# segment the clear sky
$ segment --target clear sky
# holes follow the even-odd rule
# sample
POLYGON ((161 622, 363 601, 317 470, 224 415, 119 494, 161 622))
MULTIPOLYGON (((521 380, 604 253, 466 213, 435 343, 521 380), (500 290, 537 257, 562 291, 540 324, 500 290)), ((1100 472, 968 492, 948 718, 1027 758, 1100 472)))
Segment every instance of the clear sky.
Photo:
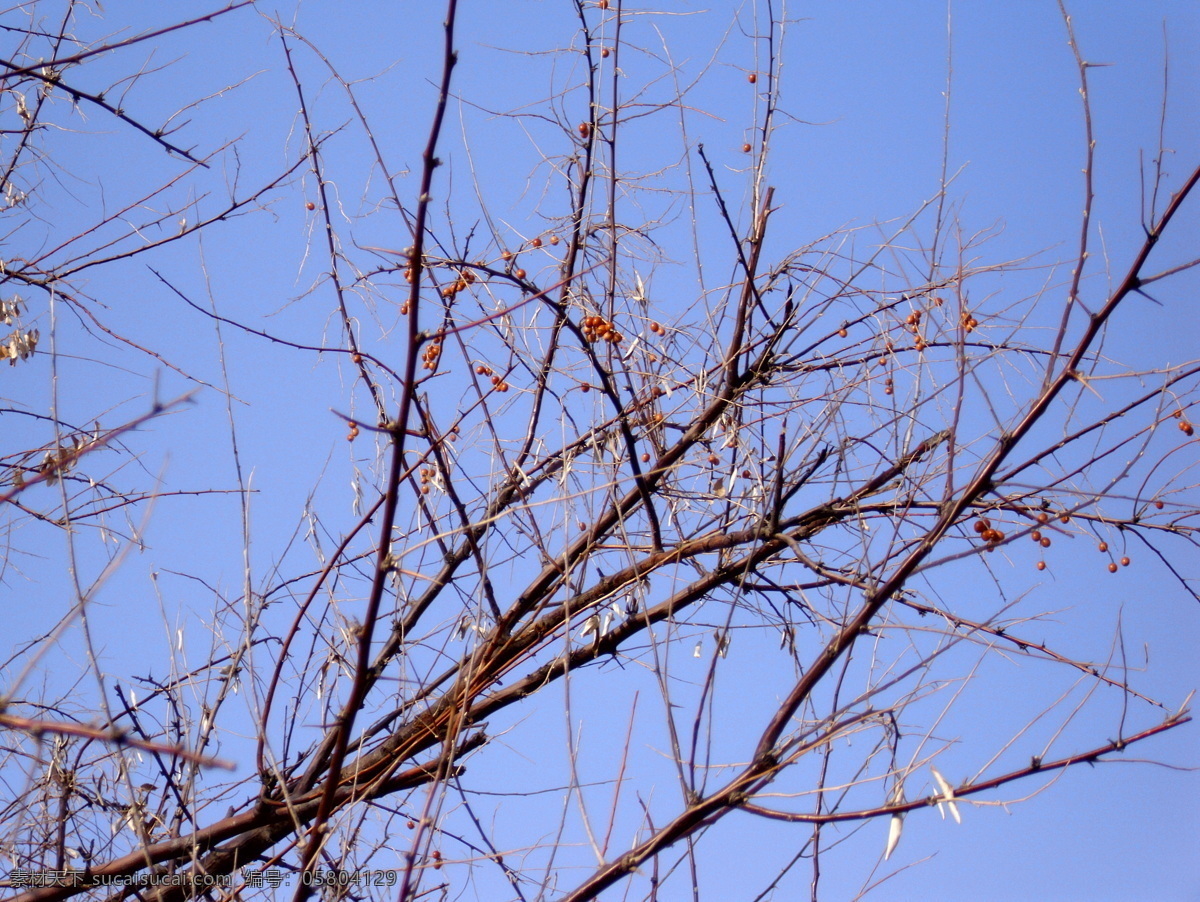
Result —
MULTIPOLYGON (((307 347, 343 345, 318 207, 328 202, 359 278, 345 269, 355 322, 372 351, 400 367, 398 277, 368 277, 411 241, 385 200, 384 178, 357 115, 364 114, 405 203, 414 201, 439 64, 442 3, 308 0, 248 8, 79 67, 79 89, 98 90, 140 68, 145 75, 121 86, 121 104, 143 122, 179 125, 170 139, 215 163, 151 199, 138 191, 183 172, 180 161, 95 108, 62 109, 34 218, 2 236, 5 257, 65 263, 85 247, 93 260, 181 230, 256 186, 275 182, 237 215, 148 255, 77 270, 95 320, 32 294, 29 318, 43 335, 37 356, 3 372, 0 419, 6 463, 53 436, 41 412, 88 430, 96 420, 109 427, 189 390, 193 401, 121 438, 130 456, 99 452, 93 474, 171 493, 237 487, 229 421, 237 423, 237 457, 252 494, 248 558, 235 494, 169 495, 84 533, 73 565, 85 585, 120 551, 125 555, 97 595, 92 634, 111 683, 128 687, 164 666, 171 646, 207 656, 211 626, 240 598, 247 559, 255 592, 310 574, 355 519, 352 483, 368 484, 378 465, 369 439, 347 444, 343 416, 374 417, 345 360, 269 343, 199 314, 179 298, 307 347), (304 165, 281 178, 306 148, 277 21, 313 43, 288 38, 310 115, 327 138, 325 197, 304 165), (357 111, 312 46, 355 88, 357 111), (89 240, 58 245, 111 215, 89 240)), ((952 176, 947 209, 960 235, 985 235, 977 260, 1030 262, 980 284, 971 306, 998 311, 1039 292, 1062 294, 1079 233, 1085 146, 1078 73, 1056 3, 915 2, 776 2, 780 110, 763 174, 778 207, 765 253, 778 257, 843 228, 856 248, 878 242, 937 194, 943 169, 952 176)), ((1014 804, 963 807, 963 823, 914 811, 892 860, 880 863, 887 821, 847 826, 824 864, 822 899, 847 899, 893 873, 867 897, 884 900, 1200 900, 1200 784, 1197 730, 1189 725, 1132 749, 1120 763, 1071 769, 1051 784, 1019 783, 984 798, 1014 804)), ((576 11, 564 0, 462 2, 454 89, 434 192, 436 227, 492 252, 553 230, 565 208, 555 173, 568 151, 556 122, 587 118, 568 48, 578 43, 576 11)), ((620 78, 633 112, 661 107, 685 84, 688 101, 633 122, 619 165, 648 175, 621 200, 632 221, 682 222, 699 215, 701 260, 722 241, 695 149, 702 143, 744 229, 751 178, 743 142, 754 146, 768 47, 750 36, 769 4, 673 0, 628 13, 620 78), (701 213, 679 199, 689 180, 703 189, 701 213)), ((1140 242, 1143 184, 1162 135, 1171 187, 1200 161, 1200 5, 1098 0, 1069 4, 1088 73, 1096 144, 1093 272, 1083 296, 1100 300, 1140 242)), ((1025 545, 993 564, 1005 592, 1062 615, 1037 627, 1082 658, 1105 660, 1121 627, 1140 690, 1176 707, 1196 684, 1200 608, 1143 549, 1134 568, 1113 578, 1080 539, 1039 574, 1025 545)), ((981 693, 938 726, 942 772, 956 781, 984 772, 991 756, 1029 717, 1028 701, 1079 690, 1020 659, 994 659, 979 671, 981 693)), ((70 574, 61 530, 9 513, 3 622, 11 659, 0 684, 21 671, 25 644, 56 626, 69 604, 70 574)), ((753 899, 800 844, 803 829, 733 814, 699 844, 711 899, 753 899)), ((1187 272, 1161 304, 1148 300, 1122 311, 1104 346, 1111 359, 1196 359, 1195 274, 1187 272)), ((666 229, 645 250, 652 308, 664 320, 702 328, 696 294, 728 277, 720 261, 699 272, 685 230, 666 229)), ((716 745, 737 761, 739 730, 756 731, 775 698, 752 698, 788 664, 762 636, 732 645, 716 698, 730 731, 716 745)), ((562 692, 504 718, 511 754, 479 755, 469 773, 482 784, 520 792, 542 774, 521 743, 563 742, 562 692)), ((623 747, 631 701, 578 682, 571 698, 588 773, 612 780, 611 758, 623 747), (590 705, 622 712, 598 723, 579 713, 590 705)), ((145 30, 210 10, 210 4, 108 0, 75 23, 84 40, 145 30)), ((1122 714, 1115 692, 1068 724, 1054 754, 1091 748, 1113 737, 1122 714)), ((39 663, 48 687, 78 671, 84 639, 74 624, 39 663)), ((951 569, 964 611, 992 609, 995 586, 969 567, 951 569)), ((1194 255, 1200 220, 1195 202, 1161 249, 1166 260, 1194 255)), ((1000 757, 1016 767, 1067 718, 1060 709, 1000 757)), ((557 823, 562 799, 512 801, 506 816, 557 823)), ((807 898, 808 867, 801 867, 770 899, 807 898)), ((1196 464, 1195 443, 1169 456, 1168 468, 1186 475, 1196 464)), ((253 756, 231 736, 220 750, 249 774, 253 756)), ((531 275, 547 280, 555 259, 528 254, 531 275)), ((458 887, 465 898, 500 891, 484 882, 458 887)), ((0 14, 0 26, 28 23, 17 8, 0 14)), ((661 748, 662 736, 649 728, 634 741, 661 748)), ((79 703, 86 710, 94 683, 81 681, 79 703)), ((445 382, 445 401, 458 400, 460 384, 445 382)), ((1151 723, 1143 709, 1129 728, 1151 723)))

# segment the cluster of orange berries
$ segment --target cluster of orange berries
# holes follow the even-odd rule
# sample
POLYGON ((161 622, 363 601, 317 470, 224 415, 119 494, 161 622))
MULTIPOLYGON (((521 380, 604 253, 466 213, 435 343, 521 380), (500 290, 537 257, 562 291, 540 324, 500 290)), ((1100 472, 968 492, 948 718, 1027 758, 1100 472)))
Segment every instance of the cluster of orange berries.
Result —
POLYGON ((661 324, 655 321, 652 321, 649 326, 650 331, 655 334, 661 336, 665 336, 666 330, 661 324))
POLYGON ((1194 427, 1183 415, 1183 410, 1176 410, 1173 415, 1178 421, 1178 428, 1187 436, 1191 437, 1194 433, 1194 427))
MULTIPOLYGON (((1106 541, 1101 541, 1098 545, 1098 550, 1102 553, 1107 553, 1109 547, 1106 541)), ((1109 573, 1116 573, 1118 569, 1117 562, 1110 562, 1108 566, 1109 573)), ((1123 556, 1120 560, 1120 565, 1126 567, 1130 565, 1131 561, 1128 556, 1123 556)))
MULTIPOLYGON (((1050 547, 1052 541, 1048 536, 1044 536, 1040 529, 1035 529, 1030 533, 1032 541, 1039 544, 1043 548, 1050 547)), ((1036 517, 1037 522, 1041 525, 1048 524, 1050 517, 1046 512, 1039 512, 1036 517)), ((1069 521, 1069 516, 1065 514, 1060 518, 1061 522, 1065 523, 1069 521)))
POLYGON ((499 376, 487 365, 481 364, 476 366, 475 371, 477 375, 490 377, 491 383, 498 392, 507 392, 511 386, 499 376))
POLYGON ((435 485, 436 473, 435 467, 423 467, 419 472, 419 477, 422 494, 430 494, 431 488, 435 485))
POLYGON ((991 522, 986 518, 981 516, 976 521, 973 527, 976 533, 978 533, 981 539, 990 546, 994 546, 1000 543, 1005 537, 1003 532, 992 527, 991 522))
POLYGON ((624 340, 624 336, 615 328, 615 323, 597 315, 591 315, 584 318, 582 332, 586 341, 593 342, 604 340, 617 345, 624 340))
POLYGON ((910 313, 906 316, 904 326, 906 330, 911 332, 915 337, 914 347, 918 351, 922 351, 927 347, 927 343, 920 332, 920 325, 922 316, 922 312, 918 310, 910 313))
POLYGON ((346 438, 347 441, 352 442, 356 439, 359 434, 359 428, 357 422, 350 420, 348 426, 349 424, 348 432, 346 438))
POLYGON ((449 285, 442 289, 442 296, 446 299, 452 299, 459 293, 465 290, 476 280, 476 276, 473 270, 467 269, 463 269, 459 274, 457 279, 449 285))
POLYGON ((965 331, 969 333, 979 326, 976 318, 965 310, 961 315, 961 323, 965 331))
MULTIPOLYGON (((981 516, 975 522, 974 529, 990 550, 1004 540, 1004 533, 994 528, 986 517, 981 516)), ((1043 533, 1041 529, 1035 528, 1030 533, 1031 540, 1042 548, 1049 548, 1052 543, 1051 538, 1043 533)), ((1108 573, 1116 573, 1122 567, 1131 566, 1131 559, 1127 556, 1123 556, 1117 561, 1110 561, 1107 566, 1108 573)), ((1039 511, 1034 518, 1039 526, 1043 527, 1050 523, 1052 515, 1044 511, 1039 511)), ((1098 543, 1099 552, 1106 555, 1109 551, 1109 544, 1103 540, 1098 543)), ((1066 524, 1070 522, 1070 513, 1064 512, 1058 516, 1059 523, 1066 524)), ((1047 567, 1045 560, 1038 560, 1035 565, 1037 570, 1042 571, 1047 567)), ((1156 500, 1153 505, 1160 510, 1165 506, 1161 500, 1156 500)))
POLYGON ((422 368, 428 370, 435 370, 442 351, 442 347, 439 340, 435 340, 426 347, 422 355, 422 368))

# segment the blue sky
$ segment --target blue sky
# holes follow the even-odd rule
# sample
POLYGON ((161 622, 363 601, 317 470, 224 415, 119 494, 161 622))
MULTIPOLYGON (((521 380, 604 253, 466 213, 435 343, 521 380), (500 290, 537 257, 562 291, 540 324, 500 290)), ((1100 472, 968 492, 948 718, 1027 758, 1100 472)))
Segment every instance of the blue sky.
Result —
MULTIPOLYGON (((43 294, 29 304, 46 352, 9 370, 0 394, 6 454, 48 442, 49 426, 25 413, 50 410, 82 428, 114 425, 194 388, 194 400, 121 439, 130 456, 98 452, 91 474, 168 492, 236 488, 229 420, 250 496, 250 549, 245 553, 237 494, 167 496, 114 518, 112 535, 144 538, 97 593, 90 624, 109 683, 137 687, 137 678, 208 655, 213 621, 235 621, 247 559, 255 592, 306 577, 354 520, 352 480, 369 486, 380 465, 368 437, 348 445, 342 415, 371 420, 370 404, 344 359, 267 343, 193 311, 166 284, 220 315, 308 346, 342 345, 319 208, 323 201, 311 171, 301 166, 236 217, 143 256, 81 271, 73 279, 101 323, 159 358, 107 336, 43 294)), ((861 254, 937 195, 943 165, 953 177, 945 208, 959 235, 988 235, 971 253, 988 264, 1028 258, 1027 264, 977 280, 970 306, 1002 314, 1063 293, 1079 235, 1084 137, 1077 71, 1055 3, 813 3, 789 8, 780 46, 781 110, 762 177, 777 192, 766 254, 776 258, 841 229, 861 254)), ((30 260, 127 205, 80 245, 129 247, 158 238, 218 210, 229 195, 276 178, 304 152, 303 133, 274 18, 308 38, 353 88, 404 202, 413 203, 439 63, 440 4, 307 2, 246 10, 79 67, 79 87, 96 90, 143 66, 121 102, 147 123, 178 115, 177 143, 213 157, 213 166, 146 200, 138 191, 180 175, 182 164, 97 111, 61 109, 53 160, 39 187, 39 216, 4 237, 4 255, 30 260)), ((897 870, 869 899, 1200 900, 1200 813, 1195 730, 1186 726, 1130 750, 1120 762, 1070 770, 1048 787, 1027 780, 985 798, 1014 804, 965 808, 961 827, 930 810, 912 813, 895 857, 880 864, 886 820, 828 833, 846 839, 823 862, 822 898, 845 899, 897 870)), ((748 36, 765 5, 679 1, 631 16, 623 34, 621 91, 649 114, 629 125, 619 165, 646 175, 620 201, 628 221, 667 224, 635 249, 656 317, 702 333, 697 297, 729 277, 727 249, 695 150, 702 143, 744 230, 762 103, 746 74, 764 72, 766 45, 748 36), (683 86, 688 103, 653 111, 683 86), (692 207, 682 192, 690 181, 702 190, 692 207)), ((562 0, 463 5, 457 41, 460 55, 435 189, 434 228, 459 240, 474 228, 480 255, 554 232, 565 209, 557 173, 571 147, 552 117, 571 123, 587 117, 579 93, 577 46, 577 14, 562 0)), ((1141 171, 1158 152, 1166 57, 1169 61, 1164 141, 1171 187, 1196 164, 1200 135, 1200 13, 1192 3, 1073 3, 1075 34, 1087 61, 1096 143, 1094 255, 1083 298, 1100 301, 1141 239, 1141 171)), ((950 564, 934 591, 969 613, 994 609, 997 589, 1059 615, 1037 624, 1037 639, 1057 640, 1082 658, 1104 660, 1120 624, 1132 662, 1150 656, 1136 686, 1173 707, 1198 683, 1194 655, 1200 609, 1143 550, 1134 569, 1112 578, 1084 536, 1064 542, 1040 575, 1025 544, 993 557, 990 580, 975 561, 950 564)), ((594 811, 605 810, 630 721, 640 769, 665 812, 678 801, 651 695, 615 668, 609 683, 572 682, 567 721, 562 690, 504 717, 505 740, 471 763, 473 788, 528 791, 552 767, 524 750, 575 739, 594 811)), ((962 651, 961 669, 976 667, 977 697, 938 723, 939 768, 954 781, 977 776, 1033 712, 1068 692, 1070 700, 1001 754, 990 773, 1027 762, 1030 746, 1065 754, 1108 741, 1121 717, 1121 699, 1098 691, 1085 718, 1065 714, 1086 690, 1028 661, 962 651)), ((310 115, 327 138, 325 187, 348 256, 364 273, 409 243, 346 94, 310 49, 290 40, 310 115)), ((13 658, 0 679, 12 680, 25 661, 18 649, 59 622, 72 595, 62 532, 14 517, 3 585, 14 601, 5 617, 13 658)), ((752 899, 802 842, 803 829, 733 814, 698 846, 712 898, 752 899)), ((771 635, 744 633, 723 660, 712 709, 729 731, 712 738, 717 755, 736 762, 776 700, 769 687, 791 666, 771 635)), ((1103 345, 1112 361, 1175 363, 1196 358, 1195 273, 1184 273, 1158 305, 1146 299, 1121 310, 1103 345)), ((349 291, 364 345, 399 368, 399 276, 395 274, 359 281, 349 291)), ((82 39, 137 32, 209 10, 206 4, 110 3, 76 22, 82 39)), ((47 653, 32 684, 51 687, 80 669, 83 635, 76 622, 47 653)), ((511 800, 498 817, 502 833, 544 818, 551 836, 565 807, 560 797, 511 800)), ((84 585, 126 546, 89 525, 73 548, 84 585)), ((1159 249, 1163 260, 1188 259, 1200 222, 1194 202, 1159 249)), ((248 774, 246 711, 234 717, 220 750, 248 774)), ((1196 445, 1166 452, 1163 470, 1188 486, 1196 445)), ((522 256, 533 277, 549 283, 557 258, 548 247, 522 256)), ((773 898, 806 898, 808 869, 801 864, 773 898)), ((641 813, 634 806, 617 817, 613 847, 628 841, 641 813)), ((687 700, 710 662, 711 639, 706 649, 678 690, 687 700)), ((458 403, 463 384, 450 377, 434 386, 438 403, 458 403)), ((804 768, 772 790, 797 793, 811 773, 804 768)), ((1145 388, 1103 383, 1105 403, 1145 388)), ((457 889, 489 899, 491 874, 457 889)), ((94 681, 78 687, 80 710, 95 710, 94 681)), ((559 859, 586 868, 589 852, 571 847, 559 859)), ((512 564, 514 585, 532 565, 512 564)))

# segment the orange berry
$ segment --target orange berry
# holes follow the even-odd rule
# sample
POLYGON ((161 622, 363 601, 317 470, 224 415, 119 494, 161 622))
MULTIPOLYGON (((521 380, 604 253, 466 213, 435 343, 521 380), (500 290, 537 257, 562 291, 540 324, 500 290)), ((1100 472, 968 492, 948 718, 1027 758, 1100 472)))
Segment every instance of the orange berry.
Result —
POLYGON ((1036 566, 1039 571, 1045 570, 1046 566, 1045 561, 1038 561, 1036 566))
POLYGON ((1044 512, 1039 512, 1036 516, 1037 523, 1046 524, 1049 520, 1049 515, 1044 512))
POLYGON ((517 279, 522 280, 526 278, 526 272, 523 268, 519 268, 514 271, 514 275, 517 279))
POLYGON ((583 122, 578 125, 578 131, 581 137, 585 140, 589 138, 591 131, 590 123, 583 122))
POLYGON ((530 245, 535 248, 540 248, 543 243, 542 239, 539 237, 535 237, 530 241, 530 245))
POLYGON ((582 393, 588 393, 591 389, 590 384, 586 383, 581 383, 580 389, 582 393))
POLYGON ((641 459, 643 463, 648 463, 650 460, 650 454, 647 452, 642 452, 641 459))
POLYGON ((305 206, 308 211, 312 211, 315 210, 315 203, 311 201, 307 201, 305 206))
POLYGON ((1060 522, 1064 524, 1068 523, 1070 519, 1070 515, 1067 513, 1063 513, 1059 518, 1060 522))
POLYGON ((358 364, 362 362, 362 355, 358 353, 354 353, 350 356, 353 363, 358 364))
POLYGON ((751 84, 755 84, 757 81, 757 77, 756 73, 751 72, 748 76, 748 82, 751 84))
POLYGON ((1051 539, 1045 536, 1040 539, 1039 543, 1042 547, 1047 548, 1045 547, 1050 547, 1051 543, 1051 539))
POLYGON ((752 149, 752 145, 749 143, 744 143, 741 150, 745 153, 750 153, 752 149))
POLYGON ((1042 537, 1042 533, 1038 530, 1033 530, 1031 533, 1031 539, 1035 542, 1040 542, 1042 537))
POLYGON ((548 238, 551 245, 557 245, 560 243, 560 239, 558 235, 552 235, 548 238))
POLYGON ((610 55, 610 51, 608 47, 601 48, 601 57, 606 59, 610 55))
POLYGON ((1155 508, 1159 510, 1163 509, 1165 505, 1162 500, 1156 500, 1154 503, 1155 508))
POLYGON ((1115 563, 1108 563, 1108 569, 1110 573, 1116 573, 1118 570, 1118 565, 1115 563))
POLYGON ((501 254, 501 258, 505 261, 510 261, 513 257, 512 252, 508 250, 504 250, 501 254))
POLYGON ((1194 434, 1194 428, 1191 423, 1185 420, 1181 420, 1179 423, 1179 429, 1189 437, 1194 434))
POLYGON ((1098 546, 1098 550, 1102 553, 1107 552, 1108 548, 1108 544, 1102 540, 1098 546))
POLYGON ((848 330, 844 327, 837 330, 837 335, 842 338, 848 337, 848 330))
POLYGON ((1122 566, 1127 567, 1130 565, 1131 561, 1129 557, 1126 556, 1121 558, 1120 562, 1122 566))

